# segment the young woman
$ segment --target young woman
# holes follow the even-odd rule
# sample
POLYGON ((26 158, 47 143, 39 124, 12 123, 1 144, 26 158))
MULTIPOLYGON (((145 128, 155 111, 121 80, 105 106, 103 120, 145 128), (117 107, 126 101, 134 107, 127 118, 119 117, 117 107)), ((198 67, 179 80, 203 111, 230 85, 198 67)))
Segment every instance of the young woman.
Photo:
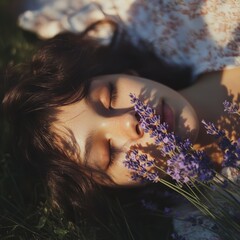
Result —
MULTIPOLYGON (((126 151, 135 143, 147 148, 151 140, 142 130, 139 124, 139 118, 135 113, 130 103, 129 92, 135 93, 141 100, 149 102, 169 125, 171 130, 182 138, 189 137, 200 147, 210 146, 209 152, 214 154, 211 139, 204 135, 199 123, 203 119, 209 120, 229 130, 234 135, 239 129, 233 129, 223 113, 221 104, 225 99, 232 100, 239 100, 239 61, 239 54, 235 48, 231 51, 225 50, 231 57, 213 57, 212 64, 205 58, 199 58, 197 62, 185 62, 181 65, 169 58, 168 64, 159 57, 159 52, 145 47, 141 50, 133 45, 121 40, 121 35, 113 35, 112 41, 105 46, 90 37, 92 30, 102 25, 100 21, 99 25, 94 25, 80 35, 65 34, 48 41, 39 49, 30 62, 8 72, 7 77, 9 85, 3 103, 6 113, 13 124, 16 143, 23 156, 37 168, 47 180, 55 204, 68 208, 75 212, 86 209, 98 185, 115 187, 141 184, 130 179, 131 172, 123 166, 123 162, 126 151), (211 66, 211 69, 195 70, 205 62, 205 66, 211 66), (195 84, 191 85, 193 78, 198 79, 195 84), (225 65, 230 65, 232 69, 224 69, 225 65), (220 70, 215 72, 199 74, 213 70, 220 70), (223 59, 227 61, 219 65, 223 59)), ((188 56, 196 57, 204 45, 198 44, 198 50, 184 57, 189 60, 188 56)), ((212 47, 209 52, 224 53, 221 49, 212 47)), ((149 155, 154 156, 154 149, 149 149, 149 155)), ((174 55, 166 54, 165 60, 174 55)), ((231 38, 236 45, 239 40, 231 38)), ((115 28, 111 21, 106 22, 115 28)), ((202 43, 209 42, 202 39, 202 43)), ((205 39, 210 40, 209 36, 205 39)))
MULTIPOLYGON (((132 181, 130 177, 131 173, 123 164, 126 152, 133 145, 137 144, 142 147, 147 147, 152 142, 148 135, 144 134, 139 124, 139 116, 134 112, 130 102, 129 93, 135 93, 142 101, 147 101, 166 122, 170 125, 170 129, 182 138, 189 137, 201 147, 211 146, 214 140, 203 134, 204 130, 199 127, 201 119, 209 120, 226 129, 234 136, 239 130, 239 124, 231 124, 222 111, 222 103, 225 99, 239 101, 240 85, 240 69, 236 68, 202 75, 195 84, 177 91, 162 84, 149 79, 153 74, 161 80, 168 79, 169 83, 173 86, 175 78, 177 78, 177 87, 179 82, 186 84, 178 78, 189 76, 189 69, 185 69, 167 65, 158 61, 160 68, 149 72, 149 64, 155 57, 135 51, 128 51, 110 46, 104 47, 100 46, 94 41, 83 36, 77 36, 66 34, 45 42, 29 63, 14 68, 7 72, 7 81, 9 88, 4 97, 3 104, 6 114, 12 123, 14 139, 20 152, 46 179, 52 194, 53 203, 74 212, 85 210, 91 205, 90 200, 97 191, 97 186, 126 187, 139 185, 139 182, 132 181), (170 75, 173 70, 176 76, 170 75), (134 75, 128 74, 134 71, 134 75)), ((154 156, 154 149, 150 148, 148 153, 154 156)))
MULTIPOLYGON (((80 206, 83 201, 72 200, 76 197, 84 197, 87 190, 91 190, 93 181, 103 185, 106 180, 108 186, 113 179, 104 171, 110 158, 110 140, 114 137, 104 133, 92 136, 95 131, 99 132, 91 122, 98 115, 109 119, 113 118, 112 122, 117 122, 117 116, 125 115, 136 124, 130 123, 128 125, 135 128, 136 134, 142 135, 142 131, 138 125, 138 121, 130 104, 129 90, 136 88, 135 94, 140 93, 149 100, 151 91, 156 87, 155 94, 159 95, 157 104, 160 112, 160 96, 161 88, 165 88, 173 94, 178 101, 179 95, 163 86, 143 78, 126 75, 128 71, 154 79, 162 79, 174 87, 175 79, 175 74, 183 80, 176 81, 175 87, 180 88, 180 83, 185 86, 190 77, 190 70, 174 66, 170 66, 157 59, 153 54, 140 52, 133 48, 129 49, 125 44, 116 49, 113 45, 107 46, 101 46, 95 41, 80 35, 65 34, 56 37, 43 44, 28 64, 23 64, 8 71, 6 77, 6 86, 7 90, 3 101, 3 106, 9 119, 13 122, 14 138, 23 155, 45 175, 53 191, 54 198, 65 201, 69 201, 80 206), (123 82, 120 102, 124 105, 118 107, 120 111, 113 110, 114 97, 118 91, 117 82, 123 82), (101 161, 94 163, 92 153, 100 154, 101 161), (146 83, 150 82, 150 87, 143 88, 146 83), (81 125, 84 129, 72 129, 81 125), (151 69, 152 61, 157 68, 151 69), (77 116, 85 117, 77 121, 77 116), (82 107, 75 105, 83 103, 82 107), (82 141, 78 138, 82 136, 82 141), (123 80, 118 81, 119 77, 123 80), (88 109, 87 113, 84 108, 88 109), (91 157, 91 161, 87 158, 91 157)), ((177 108, 183 107, 186 102, 181 96, 182 104, 177 108)), ((122 131, 118 125, 111 127, 122 131)), ((121 185, 121 181, 114 183, 121 185)), ((123 145, 123 140, 118 143, 123 145)), ((99 122, 100 126, 104 124, 99 122)))

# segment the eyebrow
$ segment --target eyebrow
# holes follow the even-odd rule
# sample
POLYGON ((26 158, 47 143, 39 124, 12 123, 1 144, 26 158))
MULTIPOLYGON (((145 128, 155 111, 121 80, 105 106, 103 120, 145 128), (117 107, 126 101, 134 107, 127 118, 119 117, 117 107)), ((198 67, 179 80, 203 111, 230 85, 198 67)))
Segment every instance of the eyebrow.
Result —
POLYGON ((86 138, 85 145, 84 160, 84 164, 86 164, 88 162, 90 153, 93 147, 93 140, 94 130, 93 130, 89 132, 86 138))

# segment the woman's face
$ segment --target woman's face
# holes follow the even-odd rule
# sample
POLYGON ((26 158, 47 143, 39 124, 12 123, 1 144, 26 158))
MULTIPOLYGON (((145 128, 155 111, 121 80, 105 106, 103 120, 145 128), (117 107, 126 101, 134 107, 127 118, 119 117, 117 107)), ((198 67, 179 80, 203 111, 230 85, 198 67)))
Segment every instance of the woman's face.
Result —
POLYGON ((168 123, 169 129, 182 138, 190 137, 194 141, 198 131, 198 121, 195 112, 189 103, 177 92, 159 83, 143 78, 120 74, 122 75, 108 75, 97 77, 93 79, 87 96, 83 99, 73 104, 62 107, 58 117, 57 127, 60 129, 68 128, 74 135, 79 146, 81 159, 79 160, 81 164, 85 164, 91 167, 101 170, 111 177, 116 184, 124 186, 137 185, 138 183, 131 180, 131 171, 124 166, 125 155, 131 146, 135 145, 147 152, 151 148, 151 158, 154 154, 153 141, 146 132, 145 134, 139 124, 139 120, 133 109, 133 105, 130 102, 129 93, 133 93, 143 101, 149 104, 160 115, 162 120, 168 123))

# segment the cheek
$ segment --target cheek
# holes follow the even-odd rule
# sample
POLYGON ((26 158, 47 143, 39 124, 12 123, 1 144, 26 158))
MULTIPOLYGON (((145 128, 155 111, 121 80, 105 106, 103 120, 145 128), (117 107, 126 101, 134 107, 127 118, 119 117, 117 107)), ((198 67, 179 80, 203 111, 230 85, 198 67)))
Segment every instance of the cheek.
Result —
POLYGON ((117 105, 118 103, 119 107, 125 107, 125 108, 134 106, 133 105, 130 101, 130 93, 132 93, 136 95, 137 96, 143 96, 143 89, 146 89, 146 87, 142 84, 135 81, 125 80, 118 80, 116 83, 117 92, 118 98, 117 105))
POLYGON ((133 180, 131 177, 132 173, 133 172, 126 167, 125 168, 123 161, 124 163, 124 157, 122 158, 119 157, 119 158, 115 160, 115 161, 109 169, 108 169, 107 173, 111 178, 115 184, 122 186, 136 186, 141 185, 141 183, 133 180))
MULTIPOLYGON (((122 156, 118 158, 117 158, 107 171, 107 173, 116 184, 122 186, 140 186, 145 184, 140 180, 134 180, 133 181, 132 176, 134 172, 133 170, 127 168, 124 163, 125 159, 125 153, 120 155, 122 156)), ((146 153, 148 157, 148 159, 158 159, 160 154, 159 151, 156 150, 156 146, 155 145, 143 144, 142 145, 138 144, 137 146, 138 150, 142 153, 146 153)), ((160 159, 162 160, 157 162, 163 166, 164 164, 164 160, 160 159)), ((153 167, 147 167, 147 170, 152 170, 153 167)))
POLYGON ((117 102, 117 108, 124 107, 131 107, 134 105, 130 102, 130 98, 129 93, 135 94, 142 102, 148 103, 153 107, 157 106, 159 103, 160 98, 165 97, 169 98, 168 97, 172 92, 173 91, 160 84, 149 80, 143 79, 141 78, 137 79, 133 78, 135 79, 121 79, 116 82, 116 85, 118 90, 118 94, 119 98, 117 102))

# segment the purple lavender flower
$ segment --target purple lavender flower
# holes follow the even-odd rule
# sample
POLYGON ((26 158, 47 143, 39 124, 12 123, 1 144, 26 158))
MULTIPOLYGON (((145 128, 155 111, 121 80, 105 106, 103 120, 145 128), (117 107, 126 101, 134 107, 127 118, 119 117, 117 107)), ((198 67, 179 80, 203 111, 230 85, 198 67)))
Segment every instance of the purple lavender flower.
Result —
POLYGON ((232 167, 236 168, 240 167, 240 151, 239 149, 236 151, 232 151, 228 150, 225 152, 223 161, 222 166, 225 167, 232 167))
POLYGON ((233 142, 226 136, 222 136, 219 140, 218 144, 221 150, 224 152, 228 150, 232 151, 235 150, 235 146, 234 142, 233 142))
MULTIPOLYGON (((131 101, 134 105, 135 110, 140 118, 140 123, 145 132, 147 133, 154 139, 156 146, 160 151, 159 159, 155 159, 156 162, 162 160, 162 156, 169 157, 165 165, 166 169, 161 169, 171 176, 178 184, 174 185, 166 180, 161 180, 154 168, 158 165, 153 160, 149 160, 147 155, 143 154, 133 147, 126 155, 124 163, 126 167, 132 170, 132 179, 139 181, 144 179, 150 181, 156 182, 160 181, 167 186, 174 189, 185 197, 186 191, 189 190, 188 200, 193 203, 202 211, 207 214, 206 209, 210 212, 209 216, 213 216, 214 220, 218 219, 214 217, 216 213, 222 213, 219 210, 221 206, 216 200, 212 206, 216 205, 216 212, 210 208, 208 208, 208 201, 205 202, 205 198, 198 198, 198 196, 204 196, 203 195, 198 188, 186 188, 187 190, 180 187, 186 183, 190 187, 195 186, 195 181, 200 182, 207 182, 212 181, 207 186, 215 190, 215 194, 220 187, 214 179, 215 173, 211 159, 202 151, 198 151, 194 150, 191 142, 187 139, 183 141, 173 134, 168 132, 168 127, 166 123, 160 123, 160 116, 155 115, 155 111, 147 105, 142 103, 135 95, 131 94, 131 101), (196 205, 196 200, 198 204, 196 205)), ((203 121, 203 124, 206 129, 208 134, 215 136, 218 140, 218 144, 224 155, 223 166, 240 167, 240 139, 234 142, 229 139, 224 131, 220 130, 212 123, 203 121)), ((233 228, 238 234, 239 230, 239 225, 235 227, 236 220, 233 220, 234 224, 226 225, 220 221, 218 225, 228 233, 229 226, 233 228)), ((225 107, 226 111, 239 114, 239 108, 235 105, 231 105, 227 102, 225 102, 225 107)), ((176 233, 172 233, 171 239, 180 240, 185 240, 185 237, 181 236, 176 233)), ((231 198, 228 203, 232 203, 233 198, 226 193, 226 199, 231 198)), ((232 221, 232 216, 227 218, 232 221)), ((200 220, 198 224, 203 224, 200 220)), ((229 216, 228 212, 225 216, 229 216)))
POLYGON ((207 156, 205 152, 201 151, 195 151, 196 156, 196 160, 197 158, 199 162, 198 175, 198 181, 203 182, 208 182, 212 180, 215 175, 214 167, 212 162, 210 158, 207 156))
POLYGON ((146 175, 146 179, 149 181, 156 183, 160 181, 160 179, 158 173, 155 171, 151 172, 148 172, 146 175))
POLYGON ((195 152, 185 154, 181 153, 177 155, 175 155, 170 159, 167 162, 167 173, 175 180, 180 183, 187 183, 196 180, 203 182, 205 182, 209 181, 213 179, 214 175, 213 167, 209 158, 202 152, 198 151, 193 151, 195 152))
MULTIPOLYGON (((191 142, 187 139, 182 141, 172 133, 167 132, 168 127, 166 123, 160 123, 160 116, 155 115, 154 109, 140 101, 135 95, 131 94, 130 93, 131 101, 134 104, 135 110, 140 117, 140 123, 145 132, 149 133, 151 138, 155 139, 155 143, 160 149, 161 157, 169 157, 166 172, 175 180, 180 183, 186 183, 194 180, 205 181, 211 180, 214 176, 210 159, 209 159, 201 152, 194 151, 191 142)), ((136 176, 136 172, 138 177, 144 178, 154 182, 159 180, 157 172, 148 172, 146 169, 148 160, 146 155, 143 156, 136 151, 132 152, 129 152, 126 157, 125 165, 130 169, 135 171, 134 179, 136 176)), ((223 134, 213 125, 210 125, 209 129, 215 134, 219 135, 223 134)), ((154 164, 152 160, 150 164, 154 164)))
POLYGON ((226 99, 223 103, 224 107, 224 111, 225 111, 231 114, 236 114, 240 115, 240 111, 239 106, 237 103, 234 103, 228 102, 226 99))
POLYGON ((154 130, 153 127, 154 125, 156 129, 156 126, 160 125, 160 116, 155 114, 155 112, 149 105, 145 104, 137 98, 134 94, 130 94, 131 102, 132 103, 134 104, 134 108, 140 117, 140 123, 143 128, 146 132, 149 132, 150 130, 154 130), (150 124, 151 128, 149 126, 150 124))
POLYGON ((236 145, 236 150, 237 148, 236 152, 238 155, 240 159, 240 139, 239 137, 235 143, 236 145))
POLYGON ((186 183, 187 182, 190 180, 189 177, 191 173, 192 177, 194 175, 193 172, 194 170, 190 168, 191 169, 187 169, 185 163, 185 155, 181 153, 178 155, 173 156, 171 159, 170 158, 167 162, 168 167, 166 172, 175 180, 178 182, 186 183))
POLYGON ((204 120, 202 120, 202 122, 204 126, 207 131, 207 134, 212 135, 217 135, 215 136, 219 137, 225 134, 224 131, 219 130, 214 124, 210 122, 208 123, 204 120))
POLYGON ((138 150, 136 149, 133 150, 130 150, 126 155, 126 157, 124 163, 125 167, 126 167, 129 169, 134 171, 131 177, 132 177, 133 180, 142 180, 146 179, 146 180, 154 182, 158 182, 159 181, 159 177, 155 170, 147 170, 150 168, 154 165, 154 160, 149 160, 146 154, 140 154, 138 150))
POLYGON ((190 140, 188 139, 186 139, 183 141, 178 140, 179 144, 179 149, 180 147, 181 151, 186 152, 190 151, 193 147, 193 146, 190 140))
POLYGON ((224 131, 220 130, 212 123, 207 123, 203 120, 202 122, 207 131, 207 133, 211 135, 215 135, 218 139, 218 145, 224 154, 224 156, 222 164, 223 167, 239 167, 240 165, 239 161, 240 161, 240 142, 239 138, 236 142, 230 140, 226 135, 224 131))

